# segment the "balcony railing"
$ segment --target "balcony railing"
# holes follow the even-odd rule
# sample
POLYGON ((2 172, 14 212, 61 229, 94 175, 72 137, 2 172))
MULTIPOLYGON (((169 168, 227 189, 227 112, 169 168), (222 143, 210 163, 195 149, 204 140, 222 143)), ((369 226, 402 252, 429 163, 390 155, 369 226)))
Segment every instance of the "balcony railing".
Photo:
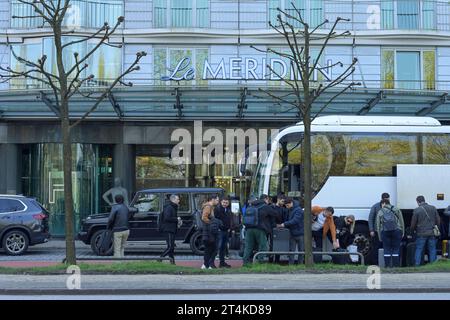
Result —
MULTIPOLYGON (((306 0, 304 4, 304 8, 300 9, 303 17, 310 25, 315 26, 328 19, 330 22, 324 25, 323 29, 330 29, 338 16, 351 20, 347 23, 342 22, 336 27, 339 29, 360 31, 369 30, 429 30, 450 31, 450 1, 438 0, 324 0, 320 1, 316 0, 306 0)), ((275 20, 276 16, 273 11, 277 9, 272 4, 268 9, 268 16, 275 20)), ((290 1, 286 0, 286 10, 292 14, 294 10, 288 8, 290 1)), ((295 23, 295 27, 300 27, 295 23)))
MULTIPOLYGON (((70 7, 66 14, 64 25, 70 27, 100 28, 106 22, 113 26, 116 22, 118 17, 124 15, 123 0, 111 0, 107 1, 93 0, 72 0, 70 3, 70 7)), ((44 24, 42 18, 38 17, 34 18, 11 18, 11 28, 25 29, 42 27, 44 24)), ((16 0, 11 1, 11 17, 32 17, 36 15, 32 6, 27 4, 21 3, 16 0)))

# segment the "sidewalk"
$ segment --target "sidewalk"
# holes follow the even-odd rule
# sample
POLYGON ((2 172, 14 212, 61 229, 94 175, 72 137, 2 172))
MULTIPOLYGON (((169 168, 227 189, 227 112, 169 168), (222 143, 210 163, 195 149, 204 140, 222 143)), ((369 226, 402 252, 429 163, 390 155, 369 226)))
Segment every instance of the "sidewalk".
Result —
POLYGON ((417 274, 381 274, 381 290, 370 290, 366 287, 369 275, 363 274, 238 274, 206 275, 80 275, 81 290, 68 290, 66 283, 72 275, 36 276, 1 275, 0 280, 0 294, 153 294, 198 293, 287 293, 322 292, 326 293, 339 292, 364 292, 368 293, 385 292, 450 292, 450 278, 447 274, 437 273, 417 274))

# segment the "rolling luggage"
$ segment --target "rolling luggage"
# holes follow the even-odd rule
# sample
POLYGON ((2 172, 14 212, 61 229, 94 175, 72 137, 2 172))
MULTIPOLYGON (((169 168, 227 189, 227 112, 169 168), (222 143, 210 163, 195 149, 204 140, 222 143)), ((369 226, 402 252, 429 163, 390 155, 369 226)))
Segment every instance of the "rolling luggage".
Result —
POLYGON ((274 228, 273 231, 273 251, 289 251, 289 245, 290 233, 289 229, 284 229, 274 228))
MULTIPOLYGON (((349 264, 351 263, 350 256, 348 255, 332 255, 332 260, 333 264, 349 264)), ((348 252, 348 250, 340 248, 336 249, 334 249, 333 252, 348 252)))
POLYGON ((108 255, 108 251, 109 251, 112 245, 113 238, 113 234, 112 230, 106 229, 105 229, 101 236, 99 240, 99 244, 98 251, 100 256, 103 256, 108 255))
MULTIPOLYGON (((415 266, 415 254, 416 246, 415 242, 411 242, 406 245, 406 266, 410 266, 411 267, 415 266)), ((424 263, 424 252, 422 252, 421 263, 422 266, 424 263)), ((426 251, 426 247, 425 250, 423 251, 426 251)))

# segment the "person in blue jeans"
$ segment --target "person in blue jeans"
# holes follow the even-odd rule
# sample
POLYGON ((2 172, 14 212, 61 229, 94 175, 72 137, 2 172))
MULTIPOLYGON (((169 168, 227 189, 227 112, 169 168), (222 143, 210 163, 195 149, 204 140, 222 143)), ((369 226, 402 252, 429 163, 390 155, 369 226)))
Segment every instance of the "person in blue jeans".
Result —
POLYGON ((401 241, 404 235, 405 229, 403 217, 401 211, 397 208, 390 204, 390 199, 383 199, 381 202, 381 209, 378 211, 376 219, 376 232, 381 236, 384 252, 385 267, 389 268, 392 267, 400 267, 400 251, 401 241))
POLYGON ((433 206, 426 203, 424 196, 420 195, 416 199, 418 206, 413 212, 411 223, 411 231, 415 231, 417 236, 416 239, 415 262, 416 267, 420 265, 425 246, 427 243, 429 257, 428 261, 433 262, 437 260, 436 247, 437 239, 434 235, 433 229, 435 225, 440 226, 440 218, 436 208, 433 206))
MULTIPOLYGON (((225 254, 229 240, 229 235, 231 230, 232 218, 232 214, 230 204, 230 197, 224 197, 221 201, 219 206, 214 209, 214 214, 216 218, 222 221, 222 226, 219 233, 216 244, 219 254, 219 258, 220 262, 219 267, 226 268, 230 268, 231 266, 225 262, 225 254)), ((215 260, 215 255, 211 258, 215 260)), ((211 262, 214 263, 214 261, 211 262)))

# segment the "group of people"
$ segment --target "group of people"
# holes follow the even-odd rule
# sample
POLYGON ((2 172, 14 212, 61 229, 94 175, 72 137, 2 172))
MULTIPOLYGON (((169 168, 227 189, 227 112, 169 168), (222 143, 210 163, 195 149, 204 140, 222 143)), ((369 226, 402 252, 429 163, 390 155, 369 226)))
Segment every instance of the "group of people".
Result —
MULTIPOLYGON (((405 225, 401 210, 390 203, 390 196, 387 192, 381 195, 381 200, 372 206, 369 216, 369 228, 372 239, 372 247, 376 250, 382 246, 384 253, 384 261, 386 267, 400 267, 400 254, 401 242, 405 235, 405 225)), ((428 253, 428 261, 433 262, 437 259, 436 248, 438 236, 435 229, 439 230, 440 222, 440 217, 437 210, 434 206, 427 204, 424 196, 420 195, 415 198, 418 206, 414 209, 410 226, 410 233, 409 237, 415 236, 415 247, 414 262, 416 266, 420 266, 424 252, 425 245, 427 245, 428 253)))
MULTIPOLYGON (((304 212, 298 201, 286 196, 283 194, 278 194, 276 200, 272 202, 268 195, 262 194, 259 199, 251 198, 249 201, 244 214, 244 225, 246 228, 245 239, 244 264, 249 264, 252 256, 255 251, 273 251, 274 231, 277 228, 287 228, 289 231, 289 252, 304 251, 304 212), (257 208, 259 216, 259 225, 251 225, 249 226, 245 224, 245 217, 252 208, 257 208)), ((315 246, 315 251, 322 251, 323 243, 323 238, 328 238, 333 244, 333 248, 338 249, 341 245, 346 247, 353 242, 353 235, 355 223, 355 217, 351 215, 339 217, 333 217, 334 211, 333 207, 327 207, 313 206, 311 211, 312 215, 312 221, 311 228, 315 246)), ((296 262, 294 255, 289 255, 289 264, 298 263, 303 263, 304 258, 303 255, 299 255, 296 262)), ((275 260, 279 259, 278 255, 275 260)))
MULTIPOLYGON (((255 251, 273 250, 274 229, 281 228, 290 229, 289 248, 291 252, 304 251, 304 212, 297 201, 280 193, 274 202, 268 195, 263 194, 258 198, 252 197, 243 208, 243 223, 245 227, 245 246, 243 256, 244 265, 251 262, 251 258, 255 251)), ((231 212, 230 197, 224 197, 219 201, 218 195, 210 195, 201 207, 202 240, 205 248, 202 269, 216 269, 215 258, 219 254, 219 267, 229 268, 225 258, 231 231, 240 228, 240 220, 236 223, 231 212)), ((374 253, 382 246, 384 250, 385 267, 399 267, 401 242, 405 235, 405 225, 401 211, 390 202, 390 194, 382 193, 380 201, 374 204, 370 211, 368 223, 374 253)), ((315 245, 315 251, 322 251, 323 239, 328 238, 333 245, 333 249, 345 248, 354 242, 355 219, 353 215, 334 217, 334 207, 325 207, 313 206, 311 210, 312 216, 311 230, 315 245)), ((416 200, 418 206, 414 209, 410 227, 410 236, 415 234, 415 266, 421 265, 425 246, 427 246, 429 263, 436 260, 437 229, 440 225, 440 218, 436 208, 426 203, 424 196, 419 195, 416 200)), ((114 257, 124 257, 124 247, 129 234, 128 220, 133 211, 125 205, 123 196, 117 195, 109 217, 108 228, 114 232, 114 257)), ((160 257, 168 256, 174 264, 175 235, 180 223, 177 211, 180 200, 179 195, 171 195, 163 210, 160 231, 166 234, 167 248, 160 257)), ((296 263, 303 263, 303 255, 299 255, 296 263)), ((289 264, 294 263, 294 255, 289 257, 289 264)), ((450 207, 443 213, 450 216, 450 207)))

